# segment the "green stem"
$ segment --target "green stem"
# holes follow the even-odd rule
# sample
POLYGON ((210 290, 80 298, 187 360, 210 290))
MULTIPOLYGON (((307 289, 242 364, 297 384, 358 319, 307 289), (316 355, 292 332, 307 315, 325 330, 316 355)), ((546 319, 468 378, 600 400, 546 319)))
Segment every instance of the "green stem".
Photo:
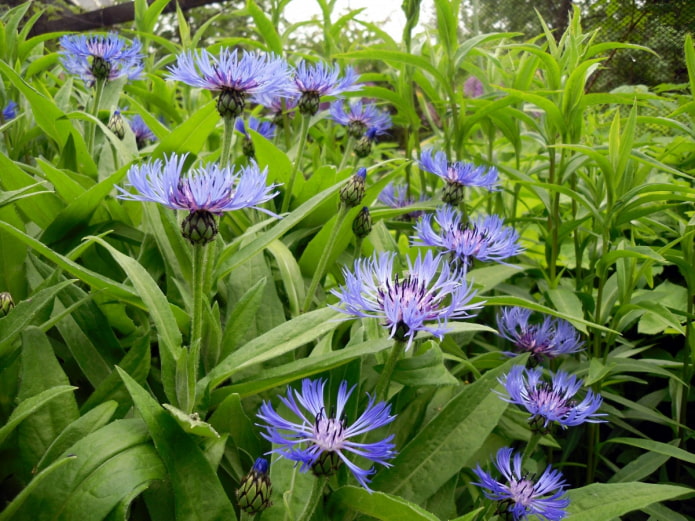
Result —
MULTIPOLYGON (((188 377, 189 385, 195 385, 200 359, 203 341, 203 311, 205 303, 205 290, 204 292, 206 273, 205 275, 208 248, 204 245, 193 246, 192 267, 192 279, 193 283, 192 292, 192 310, 191 325, 189 343, 190 347, 188 368, 189 372, 188 377)), ((193 406, 195 399, 188 405, 193 406)))
POLYGON ((324 489, 328 481, 328 477, 315 477, 314 483, 311 494, 301 513, 297 516, 296 521, 309 521, 313 515, 319 502, 323 496, 324 489))
POLYGON ((338 171, 341 171, 346 165, 350 156, 351 156, 353 149, 354 149, 355 139, 350 135, 347 142, 344 154, 339 167, 338 166, 338 171))
POLYGON ((288 211, 296 176, 302 159, 306 142, 309 126, 310 116, 302 116, 300 135, 300 140, 293 168, 285 193, 281 209, 281 213, 284 213, 288 211))
MULTIPOLYGON (((549 277, 549 283, 551 288, 555 288, 557 284, 557 261, 559 249, 559 235, 558 231, 559 223, 559 192, 551 188, 550 201, 550 206, 547 226, 550 237, 550 248, 548 261, 549 277)), ((552 185, 556 184, 556 161, 554 149, 549 149, 549 184, 552 185)))
POLYGON ((361 257, 361 254, 363 239, 358 237, 356 239, 354 253, 354 260, 356 260, 361 257))
POLYGON ((387 399, 387 394, 391 379, 396 363, 405 350, 406 345, 405 341, 395 340, 385 365, 382 371, 376 387, 376 393, 377 399, 382 400, 387 399))
MULTIPOLYGON (((100 101, 102 97, 106 81, 103 79, 97 79, 95 83, 95 90, 91 112, 94 117, 98 119, 99 113, 100 101)), ((96 126, 97 126, 96 122, 88 122, 87 126, 86 145, 88 151, 91 156, 94 157, 94 150, 93 150, 95 138, 96 126)))
POLYGON ((524 451, 522 458, 522 462, 526 462, 531 459, 535 450, 543 435, 541 433, 533 431, 530 439, 524 451))
POLYGON ((233 135, 234 127, 234 118, 225 117, 223 118, 224 124, 224 131, 223 136, 222 151, 220 157, 220 166, 223 167, 229 166, 231 163, 231 144, 233 135))
POLYGON ((349 209, 345 205, 341 204, 337 215, 335 224, 320 258, 316 269, 313 276, 302 307, 302 312, 309 311, 313 298, 315 292, 324 274, 329 258, 334 246, 340 229, 349 209))

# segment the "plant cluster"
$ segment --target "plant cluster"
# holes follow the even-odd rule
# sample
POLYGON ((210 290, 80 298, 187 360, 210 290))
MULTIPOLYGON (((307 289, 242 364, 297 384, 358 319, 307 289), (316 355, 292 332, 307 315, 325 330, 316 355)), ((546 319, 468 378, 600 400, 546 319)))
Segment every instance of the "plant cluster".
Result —
POLYGON ((280 23, 287 0, 274 3, 270 15, 249 0, 243 14, 253 18, 257 38, 216 37, 207 49, 199 45, 211 24, 192 34, 180 9, 177 18, 180 43, 157 36, 154 26, 167 1, 137 1, 134 28, 106 34, 27 36, 36 16, 24 21, 28 3, 0 17, 0 133, 0 240, 0 481, 2 485, 0 520, 282 519, 531 520, 695 519, 686 500, 694 491, 693 429, 688 425, 695 350, 695 231, 693 224, 695 49, 689 36, 684 43, 690 82, 670 99, 652 92, 585 93, 588 79, 613 49, 640 47, 618 42, 595 44, 595 33, 583 33, 578 9, 561 36, 549 30, 531 39, 505 32, 458 38, 458 1, 436 0, 436 26, 424 37, 413 34, 420 2, 403 2, 408 21, 400 44, 354 11, 333 22, 332 3, 321 0, 323 45, 303 52, 280 23), (353 49, 341 33, 358 22, 382 40, 353 49), (674 106, 668 118, 641 115, 655 102, 674 106))

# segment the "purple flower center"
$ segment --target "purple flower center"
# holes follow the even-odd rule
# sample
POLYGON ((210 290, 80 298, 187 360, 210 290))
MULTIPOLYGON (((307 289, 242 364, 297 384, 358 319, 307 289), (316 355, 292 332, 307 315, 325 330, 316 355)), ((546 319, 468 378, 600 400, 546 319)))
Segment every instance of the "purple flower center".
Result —
POLYGON ((534 489, 535 485, 534 482, 528 479, 522 479, 520 480, 512 480, 509 484, 509 489, 511 496, 511 500, 518 504, 528 507, 534 500, 534 489))
POLYGON ((384 311, 396 310, 395 318, 389 319, 388 327, 396 326, 396 333, 394 337, 399 340, 404 341, 410 329, 404 312, 415 310, 420 314, 427 316, 435 316, 438 308, 438 302, 432 293, 427 291, 426 283, 420 281, 415 277, 408 276, 401 281, 397 274, 394 281, 386 281, 386 287, 378 290, 377 302, 384 311))
POLYGON ((324 409, 316 415, 313 429, 314 433, 314 442, 324 451, 329 452, 333 452, 342 448, 345 440, 344 436, 345 424, 344 420, 339 420, 333 417, 326 417, 324 409))
POLYGON ((542 383, 536 388, 529 390, 529 395, 530 399, 536 406, 540 413, 544 416, 553 415, 561 418, 566 416, 575 405, 574 401, 560 397, 558 392, 554 391, 552 386, 546 383, 542 383))

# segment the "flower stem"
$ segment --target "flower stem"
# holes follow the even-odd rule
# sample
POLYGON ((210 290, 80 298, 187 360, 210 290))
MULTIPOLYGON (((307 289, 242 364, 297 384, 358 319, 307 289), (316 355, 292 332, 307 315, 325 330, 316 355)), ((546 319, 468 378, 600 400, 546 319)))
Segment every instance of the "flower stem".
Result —
POLYGON ((313 298, 319 283, 323 276, 331 253, 335 244, 339 231, 348 212, 348 208, 341 203, 337 216, 336 221, 320 258, 313 276, 302 307, 303 312, 309 311, 313 298))
MULTIPOLYGON (((205 294, 204 288, 205 284, 205 273, 207 258, 207 246, 203 245, 193 246, 192 267, 192 279, 193 283, 192 290, 192 311, 190 335, 189 342, 190 348, 188 366, 189 373, 188 378, 189 385, 194 385, 197 380, 197 373, 200 361, 200 354, 202 349, 203 313, 205 294)), ((188 408, 192 407, 195 402, 195 398, 188 404, 188 408)))
POLYGON ((224 129, 223 138, 222 149, 220 157, 220 166, 224 168, 230 165, 231 161, 231 144, 233 135, 234 127, 234 118, 227 117, 223 118, 224 124, 224 129))
POLYGON ((323 492, 328 480, 328 477, 315 478, 311 494, 301 513, 297 516, 296 521, 309 521, 313 515, 319 502, 323 496, 323 492))
POLYGON ((288 211, 296 176, 302 159, 309 129, 310 116, 302 116, 300 135, 300 140, 292 172, 284 196, 281 209, 281 213, 284 213, 288 211))
MULTIPOLYGON (((97 79, 95 82, 95 90, 91 112, 94 117, 98 119, 100 103, 103 93, 106 81, 103 79, 97 79)), ((86 146, 89 153, 93 158, 94 152, 93 148, 94 146, 95 135, 96 129, 96 122, 89 122, 87 126, 86 146)))
POLYGON ((349 136, 348 141, 346 145, 345 151, 339 167, 338 166, 338 171, 341 171, 347 165, 348 160, 351 155, 354 148, 355 139, 351 136, 349 136))
POLYGON ((386 363, 382 371, 376 387, 376 395, 378 400, 387 400, 387 394, 393 372, 396 364, 401 355, 405 351, 406 343, 399 340, 395 340, 386 363))
POLYGON ((541 433, 533 431, 530 439, 525 449, 522 457, 522 461, 526 461, 530 460, 533 455, 538 444, 543 435, 541 433))

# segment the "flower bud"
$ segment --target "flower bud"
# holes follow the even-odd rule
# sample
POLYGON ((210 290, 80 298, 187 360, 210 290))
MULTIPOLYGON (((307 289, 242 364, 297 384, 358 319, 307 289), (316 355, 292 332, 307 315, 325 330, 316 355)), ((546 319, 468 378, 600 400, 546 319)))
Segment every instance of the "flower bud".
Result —
POLYGON ((464 185, 456 182, 452 182, 448 181, 443 191, 442 197, 442 201, 452 206, 458 206, 463 199, 464 195, 464 185))
POLYGON ((239 116, 243 112, 245 105, 245 97, 243 92, 236 90, 228 89, 222 91, 219 95, 217 101, 217 109, 221 117, 226 118, 233 119, 239 116))
POLYGON ((307 91, 302 94, 298 103, 298 107, 301 114, 312 116, 317 113, 320 105, 320 96, 318 92, 314 91, 307 91))
POLYGON ((360 138, 356 143, 354 149, 355 154, 358 158, 362 158, 366 157, 371 153, 372 147, 372 141, 365 135, 360 138))
POLYGON ((5 316, 9 314, 9 313, 15 306, 14 302, 10 293, 8 292, 0 292, 0 316, 5 316))
POLYGON ((218 229, 215 216, 210 212, 203 210, 191 211, 182 223, 182 235, 194 245, 202 246, 212 241, 218 233, 218 229))
POLYGON ((94 56, 92 60, 91 68, 90 69, 93 76, 98 80, 108 80, 111 72, 112 65, 110 61, 102 57, 98 56, 94 56))
POLYGON ((349 122, 347 129, 348 135, 356 139, 360 139, 363 135, 367 129, 367 127, 363 121, 354 120, 349 122))
POLYGON ((119 110, 115 110, 111 116, 108 122, 108 127, 118 138, 122 140, 125 136, 125 125, 124 120, 119 110))
POLYGON ((344 184, 340 191, 340 200, 342 204, 349 208, 356 206, 359 204, 364 196, 365 190, 366 168, 362 167, 344 184))
POLYGON ((311 470, 314 475, 318 477, 329 477, 336 473, 342 462, 336 451, 326 451, 321 453, 321 454, 317 461, 311 466, 311 470))
POLYGON ((268 473, 268 463, 266 459, 262 458, 258 458, 250 471, 241 481, 240 486, 236 493, 238 504, 241 509, 249 514, 254 515, 266 509, 272 504, 270 500, 272 492, 272 485, 268 473))
POLYGON ((352 226, 352 230, 356 237, 360 239, 364 239, 371 232, 372 228, 372 221, 370 213, 368 207, 364 206, 357 215, 353 221, 352 226))

